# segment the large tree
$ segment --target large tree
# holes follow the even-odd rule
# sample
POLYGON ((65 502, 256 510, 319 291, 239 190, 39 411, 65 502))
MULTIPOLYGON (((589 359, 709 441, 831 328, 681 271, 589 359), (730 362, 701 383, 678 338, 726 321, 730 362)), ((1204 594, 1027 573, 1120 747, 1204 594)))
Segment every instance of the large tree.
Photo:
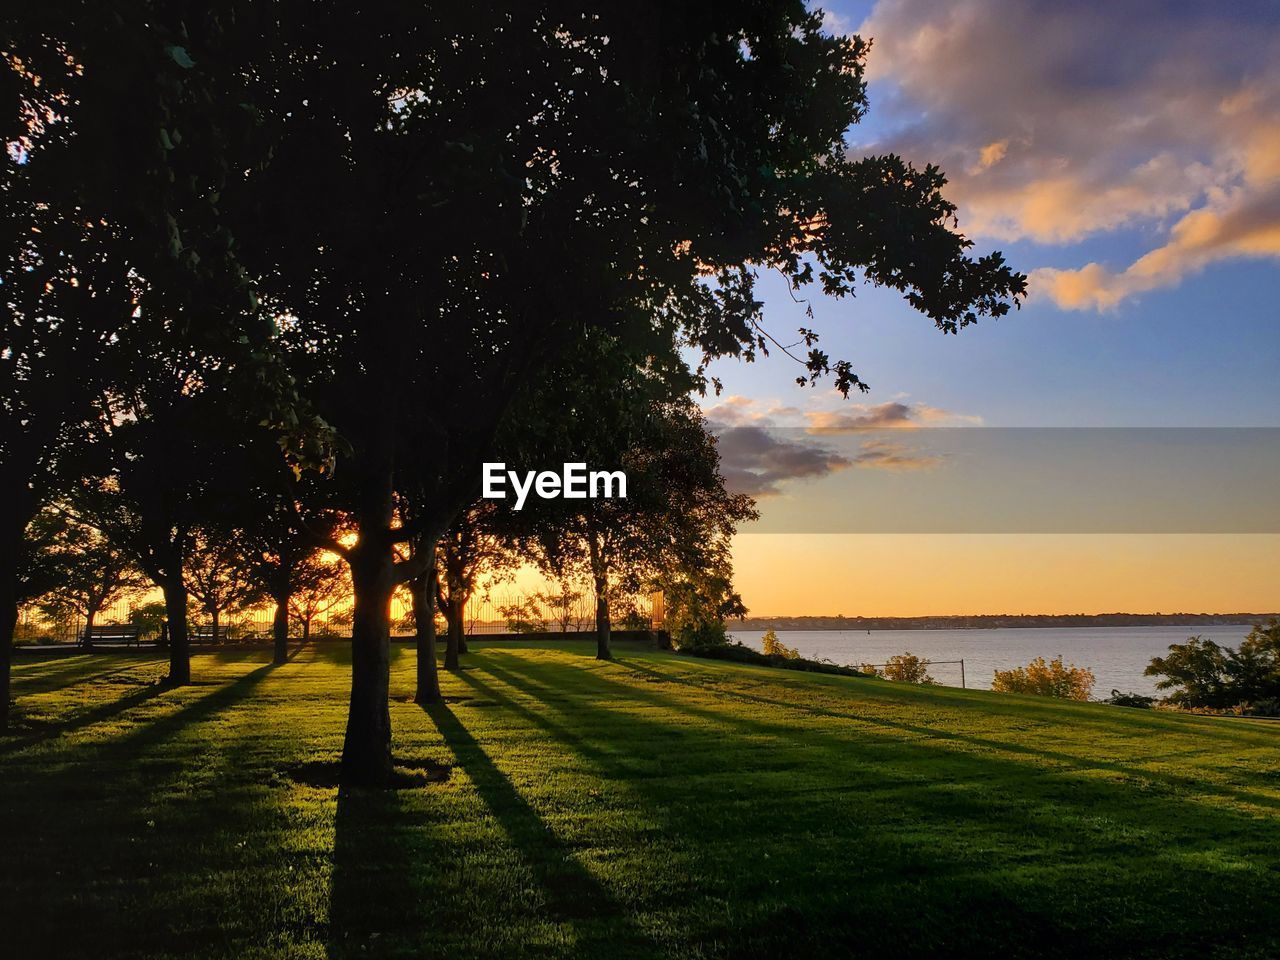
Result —
POLYGON ((697 408, 688 400, 652 408, 623 443, 594 443, 597 453, 617 445, 608 463, 618 465, 628 477, 627 497, 555 501, 541 512, 536 527, 537 555, 545 569, 560 579, 586 579, 594 588, 597 659, 612 659, 610 641, 613 597, 632 595, 678 576, 682 572, 707 567, 709 553, 728 541, 740 523, 757 517, 751 498, 726 492, 719 470, 719 456, 697 408))
MULTIPOLYGON (((259 369, 257 398, 284 429, 289 392, 282 370, 271 371, 264 348, 272 330, 256 307, 250 279, 240 265, 218 199, 227 176, 241 177, 257 123, 247 111, 216 95, 217 71, 196 71, 186 47, 192 27, 207 41, 221 35, 218 14, 156 0, 123 6, 56 2, 8 7, 0 16, 0 190, 0 293, 5 313, 0 351, 0 687, 8 688, 9 647, 15 615, 18 545, 31 518, 79 478, 75 452, 103 422, 103 396, 139 383, 135 362, 158 344, 198 344, 206 352, 237 355, 259 369)), ((0 729, 7 718, 8 696, 0 696, 0 729)))
MULTIPOLYGON (((176 247, 220 235, 275 312, 298 325, 327 370, 302 384, 348 445, 337 469, 349 476, 355 545, 333 544, 351 566, 354 590, 352 698, 342 762, 348 780, 382 781, 390 772, 389 601, 394 589, 425 571, 431 551, 400 551, 418 536, 439 534, 477 491, 480 464, 517 388, 594 328, 663 352, 678 332, 707 358, 725 354, 753 356, 768 344, 753 283, 758 269, 779 270, 797 286, 816 281, 830 295, 848 294, 862 278, 900 290, 945 332, 1006 311, 1024 284, 997 256, 970 258, 935 169, 915 170, 896 157, 850 158, 843 135, 865 108, 862 41, 824 33, 821 14, 797 1, 704 3, 411 5, 222 4, 179 12, 145 3, 113 23, 95 13, 65 30, 93 53, 112 41, 162 35, 168 59, 186 73, 171 100, 184 107, 198 89, 202 113, 182 114, 176 153, 194 165, 177 183, 224 181, 189 205, 166 189, 156 195, 175 217, 176 247), (397 511, 397 491, 429 491, 409 514, 397 511)), ((843 392, 862 384, 850 365, 827 358, 806 332, 803 378, 830 373, 843 392)), ((144 109, 138 124, 150 143, 175 141, 144 109)), ((159 270, 147 279, 171 289, 159 270)))

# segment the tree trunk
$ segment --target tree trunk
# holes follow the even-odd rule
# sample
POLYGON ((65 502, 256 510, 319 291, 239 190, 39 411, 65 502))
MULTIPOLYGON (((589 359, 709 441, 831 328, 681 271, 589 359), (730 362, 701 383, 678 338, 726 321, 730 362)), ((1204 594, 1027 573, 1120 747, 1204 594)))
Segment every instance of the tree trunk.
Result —
POLYGON ((310 631, 312 619, 309 615, 303 618, 302 629, 302 643, 305 644, 309 642, 310 631))
POLYGON ((167 682, 172 685, 185 685, 190 683, 190 652, 187 613, 187 591, 180 574, 167 577, 162 587, 166 611, 170 666, 167 682))
POLYGON ((278 665, 286 663, 288 659, 288 630, 289 626, 288 607, 288 595, 284 594, 273 597, 276 607, 273 618, 272 630, 273 634, 273 662, 278 665))
POLYGON ((350 560, 354 597, 352 636, 352 682, 350 706, 342 757, 342 779, 347 784, 376 785, 386 783, 392 775, 391 732, 389 709, 390 602, 394 586, 393 557, 390 546, 366 541, 354 551, 350 560))
POLYGON ((93 652, 92 631, 98 610, 96 606, 92 605, 87 605, 86 611, 84 631, 82 639, 82 647, 87 652, 93 652))
POLYGON ((211 610, 211 643, 216 646, 219 641, 219 608, 215 606, 211 610))
POLYGON ((465 599, 451 594, 445 609, 448 628, 445 663, 446 670, 455 671, 459 669, 459 654, 462 650, 463 638, 465 599))
POLYGON ((595 624, 596 628, 597 648, 596 658, 600 660, 612 660, 612 656, 610 644, 611 636, 611 629, 607 582, 597 579, 595 583, 596 603, 595 624))
MULTIPOLYGON (((437 572, 434 562, 414 585, 412 600, 416 632, 417 679, 415 701, 421 705, 440 702, 442 698, 439 679, 436 650, 435 597, 437 572)), ((429 548, 434 552, 435 546, 433 542, 429 548)))
POLYGON ((15 555, 11 552, 0 561, 0 733, 8 730, 11 694, 11 666, 14 634, 18 618, 18 605, 16 585, 17 573, 15 555))

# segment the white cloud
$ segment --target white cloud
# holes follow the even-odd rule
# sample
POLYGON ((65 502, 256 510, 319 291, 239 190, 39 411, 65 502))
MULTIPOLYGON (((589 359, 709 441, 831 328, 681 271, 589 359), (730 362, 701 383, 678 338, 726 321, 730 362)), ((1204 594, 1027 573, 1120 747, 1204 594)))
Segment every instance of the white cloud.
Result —
POLYGON ((1064 244, 1123 227, 1141 227, 1159 238, 1149 253, 1123 268, 1092 263, 1076 271, 1044 269, 1033 273, 1033 290, 1070 309, 1104 308, 1143 291, 1176 284, 1186 275, 1227 257, 1280 257, 1280 212, 1271 201, 1280 184, 1280 17, 1274 5, 1246 1, 1230 4, 1028 0, 882 0, 858 32, 874 40, 869 62, 873 101, 884 113, 920 118, 871 150, 893 149, 916 161, 937 161, 953 180, 947 193, 960 204, 965 231, 992 239, 1064 244))

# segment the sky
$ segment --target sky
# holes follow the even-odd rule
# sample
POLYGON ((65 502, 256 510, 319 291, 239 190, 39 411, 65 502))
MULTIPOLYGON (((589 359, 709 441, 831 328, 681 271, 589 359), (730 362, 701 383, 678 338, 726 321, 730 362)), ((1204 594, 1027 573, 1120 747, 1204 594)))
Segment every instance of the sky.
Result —
POLYGON ((814 300, 811 323, 776 278, 760 278, 768 325, 781 339, 801 325, 816 327, 830 356, 849 359, 872 391, 846 402, 829 390, 796 388, 790 362, 776 356, 752 365, 723 360, 712 369, 726 389, 704 405, 722 437, 726 474, 737 487, 759 496, 764 520, 734 542, 738 585, 753 614, 901 615, 992 612, 1269 611, 1280 609, 1280 506, 1271 490, 1280 443, 1280 4, 1050 2, 1046 0, 883 1, 825 4, 828 29, 870 37, 868 117, 848 133, 852 154, 894 153, 943 167, 963 231, 981 252, 998 249, 1031 280, 1028 302, 1009 316, 945 337, 891 293, 868 288, 852 301, 814 300), (923 504, 948 495, 950 527, 923 504))

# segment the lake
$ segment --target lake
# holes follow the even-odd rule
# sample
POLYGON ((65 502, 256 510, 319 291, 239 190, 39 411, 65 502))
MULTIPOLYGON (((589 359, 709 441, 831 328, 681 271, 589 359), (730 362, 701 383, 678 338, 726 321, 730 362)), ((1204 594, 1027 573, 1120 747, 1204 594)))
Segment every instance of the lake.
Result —
MULTIPOLYGON (((1025 665, 1040 655, 1049 660, 1060 654, 1066 663, 1091 669, 1095 675, 1094 698, 1106 698, 1112 689, 1155 696, 1154 678, 1142 675, 1151 658, 1164 654, 1170 644, 1184 642, 1188 636, 1199 633, 1223 645, 1236 646, 1252 627, 1247 625, 980 629, 863 631, 778 631, 779 640, 805 657, 856 666, 862 663, 882 664, 891 656, 906 652, 934 661, 964 659, 965 683, 968 688, 989 689, 995 670, 1025 665)), ((961 686, 960 666, 937 663, 930 671, 937 683, 961 686)), ((731 637, 760 650, 763 631, 731 631, 731 637)))

